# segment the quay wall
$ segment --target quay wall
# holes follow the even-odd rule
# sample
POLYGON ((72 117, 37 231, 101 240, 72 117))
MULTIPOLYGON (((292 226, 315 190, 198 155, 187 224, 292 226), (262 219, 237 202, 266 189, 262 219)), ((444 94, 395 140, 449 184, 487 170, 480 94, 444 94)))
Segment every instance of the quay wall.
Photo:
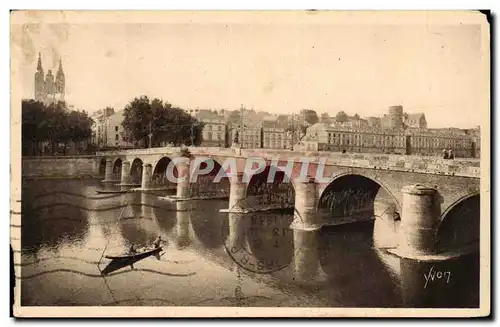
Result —
POLYGON ((22 157, 22 178, 51 178, 94 177, 98 177, 99 168, 99 159, 95 156, 66 156, 54 157, 22 157))

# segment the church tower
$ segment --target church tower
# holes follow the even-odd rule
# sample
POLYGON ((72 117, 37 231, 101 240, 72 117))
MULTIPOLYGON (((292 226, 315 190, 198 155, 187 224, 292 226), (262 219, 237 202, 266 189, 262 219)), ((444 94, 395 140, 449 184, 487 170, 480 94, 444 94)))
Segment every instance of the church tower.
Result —
POLYGON ((59 60, 59 64, 56 76, 53 75, 52 70, 49 69, 45 75, 42 67, 42 63, 41 54, 39 53, 37 68, 35 75, 35 100, 43 102, 46 104, 55 103, 59 101, 65 101, 65 76, 63 70, 62 63, 62 59, 59 60))
POLYGON ((41 101, 45 98, 45 85, 44 72, 42 67, 41 54, 39 53, 37 68, 35 75, 35 99, 41 101))
POLYGON ((53 98, 55 94, 55 88, 54 77, 51 70, 48 70, 45 81, 45 95, 50 98, 53 98))
POLYGON ((59 62, 59 67, 56 75, 55 86, 55 92, 59 95, 59 99, 60 101, 64 101, 65 93, 65 78, 62 66, 62 59, 60 59, 59 62))

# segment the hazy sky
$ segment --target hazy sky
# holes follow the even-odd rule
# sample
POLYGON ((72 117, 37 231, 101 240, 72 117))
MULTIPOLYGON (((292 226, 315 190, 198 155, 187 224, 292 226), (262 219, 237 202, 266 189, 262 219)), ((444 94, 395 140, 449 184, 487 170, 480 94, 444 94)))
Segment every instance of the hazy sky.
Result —
POLYGON ((64 24, 38 24, 13 26, 13 45, 22 48, 22 72, 23 96, 32 99, 38 51, 42 53, 43 70, 53 69, 54 75, 61 56, 66 79, 67 101, 77 108, 92 111, 108 106, 121 109, 135 96, 144 94, 153 97, 159 97, 178 106, 190 108, 223 108, 238 109, 242 103, 245 107, 277 113, 289 113, 305 108, 315 109, 318 113, 327 112, 333 115, 340 110, 365 116, 382 116, 390 105, 402 104, 407 112, 425 112, 429 127, 453 126, 472 127, 479 124, 482 118, 477 115, 482 77, 479 68, 481 64, 481 38, 479 25, 391 24, 389 20, 386 25, 321 23, 295 24, 291 22, 277 24, 244 22, 194 23, 77 23, 68 21, 64 24))

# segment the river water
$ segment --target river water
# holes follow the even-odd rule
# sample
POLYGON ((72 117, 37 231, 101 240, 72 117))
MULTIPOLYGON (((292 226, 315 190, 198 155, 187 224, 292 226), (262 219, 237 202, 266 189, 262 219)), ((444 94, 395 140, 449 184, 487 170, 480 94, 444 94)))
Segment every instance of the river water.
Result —
POLYGON ((422 262, 400 258, 385 251, 373 247, 373 223, 369 222, 324 228, 318 231, 299 231, 288 228, 293 215, 289 213, 266 213, 239 215, 218 212, 228 206, 228 200, 205 200, 173 203, 157 198, 158 194, 132 192, 124 194, 97 194, 95 190, 101 187, 98 180, 32 180, 23 182, 21 276, 15 276, 21 283, 21 301, 24 306, 142 305, 149 306, 249 306, 346 307, 437 307, 446 308, 479 306, 479 256, 475 254, 443 262, 422 262), (151 256, 130 265, 115 265, 103 255, 124 253, 132 243, 141 247, 150 244, 159 235, 165 240, 160 257, 151 256))

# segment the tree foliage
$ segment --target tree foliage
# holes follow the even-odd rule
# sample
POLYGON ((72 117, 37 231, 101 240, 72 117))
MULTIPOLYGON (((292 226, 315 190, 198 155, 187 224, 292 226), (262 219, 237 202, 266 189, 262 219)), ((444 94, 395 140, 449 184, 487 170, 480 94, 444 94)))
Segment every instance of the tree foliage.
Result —
POLYGON ((336 121, 340 123, 347 122, 349 119, 348 115, 343 111, 339 111, 336 116, 335 119, 336 121))
MULTIPOLYGON (((43 142, 50 144, 52 154, 54 154, 59 143, 68 144, 68 142, 78 142, 90 138, 93 121, 85 111, 68 110, 64 102, 59 102, 46 105, 41 102, 33 100, 22 100, 22 133, 23 155, 37 155, 41 150, 40 148, 43 142)), ((67 150, 65 145, 64 151, 67 150)))
POLYGON ((156 98, 151 100, 146 96, 141 96, 133 99, 124 109, 124 118, 122 124, 124 131, 123 137, 127 141, 137 143, 142 142, 145 147, 149 147, 150 134, 151 132, 151 146, 159 146, 162 142, 171 143, 177 146, 184 145, 200 144, 202 139, 202 133, 203 124, 199 123, 197 119, 193 117, 180 108, 174 107, 169 103, 156 98))
POLYGON ((321 114, 320 121, 323 122, 329 122, 331 117, 330 117, 328 113, 325 112, 321 114))
POLYGON ((305 122, 309 125, 311 125, 315 124, 319 122, 319 118, 316 112, 316 111, 309 109, 303 109, 301 113, 305 122))

